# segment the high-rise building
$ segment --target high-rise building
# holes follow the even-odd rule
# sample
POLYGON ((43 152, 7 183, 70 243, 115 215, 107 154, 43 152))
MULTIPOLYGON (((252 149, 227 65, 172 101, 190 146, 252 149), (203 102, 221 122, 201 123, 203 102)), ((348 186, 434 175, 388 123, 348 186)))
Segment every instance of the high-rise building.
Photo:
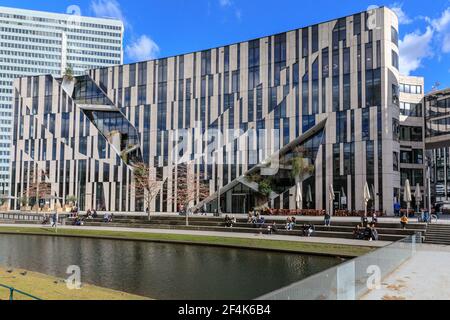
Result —
MULTIPOLYGON (((425 203, 426 188, 425 179, 425 149, 424 92, 424 78, 420 77, 406 76, 400 76, 400 138, 400 154, 394 156, 394 169, 401 172, 401 192, 398 192, 400 202, 403 202, 403 195, 405 182, 408 178, 414 195, 416 192, 417 185, 419 185, 422 198, 420 202, 422 208, 425 203), (399 156, 399 160, 395 159, 399 156)), ((413 204, 414 208, 417 200, 413 197, 413 204)))
POLYGON ((12 8, 0 7, 0 150, 0 193, 8 193, 9 187, 9 167, 12 126, 12 103, 14 95, 13 80, 26 75, 50 74, 56 76, 61 76, 67 67, 71 67, 75 75, 80 75, 89 69, 115 65, 123 63, 122 53, 123 23, 117 20, 35 11, 12 8))
MULTIPOLYGON (((69 195, 76 195, 81 209, 95 208, 99 210, 141 212, 147 209, 140 190, 134 187, 133 173, 140 162, 155 168, 155 175, 160 181, 160 190, 148 209, 157 212, 172 212, 178 210, 188 174, 195 177, 188 188, 195 196, 192 202, 213 211, 230 212, 245 212, 256 206, 266 205, 279 209, 293 209, 297 207, 297 190, 303 193, 303 207, 321 209, 364 210, 364 186, 368 183, 371 193, 369 208, 392 214, 394 200, 399 197, 401 183, 399 166, 400 146, 400 99, 398 61, 398 17, 389 9, 384 7, 291 31, 204 51, 133 64, 97 69, 75 79, 74 90, 61 79, 48 76, 22 78, 15 82, 14 129, 14 146, 12 158, 12 195, 16 197, 27 196, 27 189, 38 172, 50 187, 52 196, 65 198, 69 195)), ((12 200, 12 208, 18 209, 21 203, 12 200)))

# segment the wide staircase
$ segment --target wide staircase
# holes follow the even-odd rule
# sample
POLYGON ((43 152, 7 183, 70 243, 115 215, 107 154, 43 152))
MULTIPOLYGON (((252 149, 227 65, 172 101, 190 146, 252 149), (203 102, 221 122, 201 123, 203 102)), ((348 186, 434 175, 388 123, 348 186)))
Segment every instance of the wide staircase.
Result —
POLYGON ((429 224, 427 230, 425 239, 425 243, 443 245, 450 245, 450 225, 442 224, 429 224))
MULTIPOLYGON (((245 233, 260 234, 258 233, 268 234, 267 227, 257 227, 251 224, 247 223, 246 219, 237 219, 237 223, 231 228, 227 228, 224 222, 224 218, 202 217, 189 217, 189 226, 186 226, 186 218, 179 216, 159 216, 153 217, 149 221, 147 217, 114 217, 113 222, 108 223, 104 223, 102 218, 87 220, 84 222, 84 226, 108 227, 159 229, 222 232, 245 233)), ((324 227, 323 222, 311 221, 299 221, 293 231, 286 231, 284 221, 267 218, 265 226, 270 225, 275 221, 277 225, 277 235, 302 236, 302 226, 311 224, 315 226, 314 237, 338 238, 350 239, 354 239, 353 232, 355 227, 358 223, 350 221, 334 221, 331 227, 324 227)), ((386 223, 380 222, 377 226, 380 241, 397 241, 420 232, 425 235, 426 229, 426 224, 418 223, 408 225, 407 229, 403 230, 399 223, 386 223)), ((73 219, 67 219, 67 225, 73 224, 73 219)))

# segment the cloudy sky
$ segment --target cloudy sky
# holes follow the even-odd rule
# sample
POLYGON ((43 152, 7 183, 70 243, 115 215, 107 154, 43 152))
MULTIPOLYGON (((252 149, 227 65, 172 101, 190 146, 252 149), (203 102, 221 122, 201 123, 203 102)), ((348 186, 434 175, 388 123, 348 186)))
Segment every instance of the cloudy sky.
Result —
POLYGON ((388 6, 396 11, 400 19, 400 31, 401 69, 404 74, 425 76, 427 90, 431 89, 435 84, 440 83, 440 87, 450 87, 450 0, 441 0, 425 1, 421 0, 389 1, 345 0, 338 1, 332 0, 154 0, 141 1, 133 0, 58 0, 0 0, 0 5, 64 13, 73 5, 79 6, 82 15, 117 18, 122 20, 126 26, 125 41, 125 63, 185 53, 237 42, 293 29, 365 10, 371 5, 388 6))

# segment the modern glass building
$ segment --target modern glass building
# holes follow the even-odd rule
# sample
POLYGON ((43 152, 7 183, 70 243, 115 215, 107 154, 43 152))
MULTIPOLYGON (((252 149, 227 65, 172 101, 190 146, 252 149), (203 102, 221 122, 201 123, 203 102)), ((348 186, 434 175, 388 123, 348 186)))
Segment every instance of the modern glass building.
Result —
POLYGON ((122 49, 123 25, 121 21, 35 11, 12 8, 0 7, 0 160, 0 192, 8 195, 9 185, 10 154, 12 134, 12 107, 14 95, 13 80, 26 75, 49 74, 60 77, 67 66, 71 66, 75 75, 80 75, 89 69, 120 64, 122 63, 122 49))
MULTIPOLYGON (((296 209, 297 187, 299 181, 305 208, 330 209, 329 192, 333 185, 335 209, 364 210, 363 189, 367 181, 372 192, 371 208, 393 214, 393 202, 402 187, 398 165, 400 150, 400 113, 398 55, 398 17, 385 7, 258 39, 192 53, 133 64, 91 70, 88 75, 77 77, 74 90, 68 90, 61 79, 48 76, 22 78, 15 81, 14 136, 11 176, 11 194, 15 197, 25 196, 37 169, 43 172, 54 196, 65 198, 69 195, 77 195, 81 209, 96 208, 100 210, 127 212, 141 212, 145 210, 141 195, 134 188, 133 171, 137 163, 143 162, 154 168, 162 186, 149 209, 158 212, 172 212, 177 210, 181 169, 188 164, 197 179, 189 186, 196 194, 195 204, 224 212, 245 212, 254 206, 268 205, 274 208, 296 209), (300 178, 292 173, 299 159, 314 168, 300 178)), ((15 210, 21 207, 17 200, 10 203, 15 210)))
POLYGON ((445 89, 432 92, 426 95, 425 99, 426 109, 426 145, 428 157, 430 158, 431 170, 431 177, 433 185, 432 193, 434 201, 448 201, 450 194, 450 105, 450 89, 445 89))

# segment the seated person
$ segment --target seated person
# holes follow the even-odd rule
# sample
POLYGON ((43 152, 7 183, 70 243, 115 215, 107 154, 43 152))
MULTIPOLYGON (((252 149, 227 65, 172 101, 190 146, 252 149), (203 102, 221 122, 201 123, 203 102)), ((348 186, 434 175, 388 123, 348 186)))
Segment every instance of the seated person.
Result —
POLYGON ((96 210, 93 210, 92 212, 92 216, 94 219, 99 217, 98 216, 98 215, 96 210))
POLYGON ((263 217, 259 217, 256 224, 256 227, 262 228, 265 224, 265 218, 263 217))
POLYGON ((50 218, 46 215, 45 214, 44 219, 42 223, 43 225, 50 224, 50 218))
POLYGON ((306 232, 306 236, 309 237, 311 237, 313 234, 315 230, 315 229, 314 225, 310 224, 311 225, 307 226, 306 232))
POLYGON ((289 216, 289 218, 287 218, 286 225, 286 229, 287 231, 291 231, 293 230, 292 227, 293 227, 292 224, 292 220, 289 216))
POLYGON ((76 223, 75 225, 78 226, 83 226, 84 224, 84 220, 81 218, 77 218, 76 223))
POLYGON ((357 225, 354 230, 353 233, 354 238, 360 240, 361 240, 362 236, 362 232, 361 227, 360 225, 357 225))
POLYGON ((276 233, 277 231, 277 226, 275 221, 274 220, 273 224, 268 226, 268 232, 269 234, 276 233))
POLYGON ((109 213, 105 213, 103 221, 105 222, 103 223, 107 223, 110 222, 110 217, 109 213))
POLYGON ((378 241, 379 237, 377 229, 376 230, 374 223, 371 227, 371 237, 370 241, 378 241))
POLYGON ((372 216, 372 220, 371 223, 373 224, 377 224, 378 222, 378 218, 376 213, 375 212, 372 216))
POLYGON ((232 226, 232 222, 229 216, 227 214, 225 217, 225 225, 226 227, 230 227, 232 226))
POLYGON ((363 227, 367 227, 368 223, 368 218, 365 216, 364 215, 361 219, 361 220, 363 227))
POLYGON ((72 224, 75 226, 81 225, 80 224, 80 219, 77 217, 76 217, 73 222, 72 224))
POLYGON ((406 229, 409 222, 409 220, 407 216, 405 215, 403 215, 400 220, 402 228, 403 229, 405 230, 406 229))
POLYGON ((366 226, 363 232, 363 239, 366 240, 370 240, 372 236, 372 230, 370 226, 366 226))

